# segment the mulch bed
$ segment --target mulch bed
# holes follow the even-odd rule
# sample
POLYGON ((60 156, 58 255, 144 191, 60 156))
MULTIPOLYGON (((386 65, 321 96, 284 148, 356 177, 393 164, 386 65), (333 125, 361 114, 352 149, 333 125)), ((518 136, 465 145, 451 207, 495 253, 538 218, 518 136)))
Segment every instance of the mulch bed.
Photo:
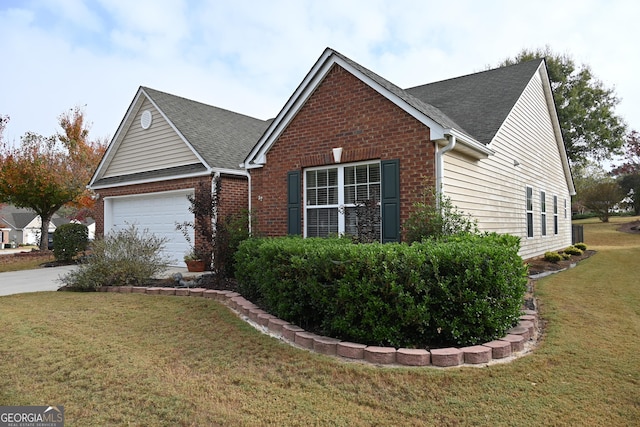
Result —
POLYGON ((635 234, 640 234, 640 220, 639 220, 627 223, 621 225, 617 230, 623 232, 635 234))
MULTIPOLYGON (((198 277, 189 276, 188 274, 183 277, 184 280, 194 282, 189 286, 207 289, 238 291, 238 285, 236 280, 232 278, 217 280, 215 276, 209 272, 198 277)), ((172 278, 166 278, 162 279, 152 279, 146 283, 147 286, 162 287, 175 287, 179 284, 172 278)))
POLYGON ((545 260, 543 256, 538 257, 527 260, 525 262, 529 267, 529 275, 535 275, 547 272, 551 272, 564 270, 581 261, 588 258, 597 252, 593 250, 585 250, 582 255, 572 255, 569 260, 564 260, 553 263, 545 260))

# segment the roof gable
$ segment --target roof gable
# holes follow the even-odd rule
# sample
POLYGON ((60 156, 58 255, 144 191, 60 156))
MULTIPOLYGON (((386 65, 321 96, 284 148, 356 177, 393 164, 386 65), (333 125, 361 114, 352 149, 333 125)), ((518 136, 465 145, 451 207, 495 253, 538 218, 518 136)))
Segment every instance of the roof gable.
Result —
POLYGON ((368 85, 390 101, 429 128, 433 140, 446 140, 446 135, 455 134, 460 142, 480 157, 485 157, 492 152, 483 146, 461 126, 438 108, 418 98, 378 75, 334 50, 327 48, 306 76, 280 112, 245 159, 244 165, 246 168, 261 167, 266 160, 266 154, 312 93, 320 84, 333 66, 340 66, 368 85))
POLYGON ((212 168, 238 170, 246 154, 253 146, 268 126, 269 122, 238 113, 205 104, 149 88, 143 86, 143 90, 151 98, 176 129, 201 156, 208 166, 212 168))
MULTIPOLYGON (((129 184, 133 182, 141 182, 176 178, 175 172, 184 176, 196 176, 215 172, 242 173, 239 166, 244 157, 267 127, 269 122, 219 108, 153 89, 141 86, 136 94, 91 181, 90 186, 97 188, 105 186, 129 184), (182 153, 181 161, 174 164, 159 161, 143 170, 135 169, 128 173, 124 170, 115 169, 116 173, 108 173, 111 163, 116 159, 130 130, 139 123, 143 107, 150 105, 153 117, 158 116, 166 123, 171 131, 165 131, 165 136, 147 140, 146 144, 153 144, 154 150, 161 151, 162 145, 170 143, 182 153), (175 144, 181 142, 186 147, 184 151, 175 144)), ((170 150, 170 157, 174 157, 176 150, 170 150)), ((130 156, 128 152, 121 157, 130 156)))

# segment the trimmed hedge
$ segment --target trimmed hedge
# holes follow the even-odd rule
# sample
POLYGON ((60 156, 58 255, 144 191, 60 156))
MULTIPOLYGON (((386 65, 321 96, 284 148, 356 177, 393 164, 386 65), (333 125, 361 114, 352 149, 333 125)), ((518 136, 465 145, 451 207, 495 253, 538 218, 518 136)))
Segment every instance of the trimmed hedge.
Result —
POLYGON ((426 348, 445 345, 465 346, 488 341, 504 335, 518 320, 526 286, 526 268, 518 254, 519 238, 506 235, 488 234, 451 237, 445 240, 408 244, 353 244, 347 239, 305 239, 290 237, 284 238, 250 239, 241 244, 236 255, 236 274, 242 294, 262 306, 271 313, 306 329, 345 340, 371 345, 426 348))

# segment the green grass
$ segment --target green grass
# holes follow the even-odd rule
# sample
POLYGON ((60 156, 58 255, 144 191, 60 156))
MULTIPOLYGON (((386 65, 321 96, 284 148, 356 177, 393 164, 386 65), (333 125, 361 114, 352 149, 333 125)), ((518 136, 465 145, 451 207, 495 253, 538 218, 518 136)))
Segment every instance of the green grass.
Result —
POLYGON ((148 296, 135 294, 50 292, 0 297, 0 405, 65 405, 66 426, 109 425, 159 426, 194 425, 464 425, 603 426, 634 425, 640 417, 640 286, 636 283, 640 270, 640 236, 615 232, 616 225, 585 220, 585 241, 597 253, 571 270, 551 276, 536 283, 543 316, 547 322, 543 340, 534 353, 509 363, 483 368, 432 369, 384 368, 344 362, 296 349, 261 334, 214 301, 198 298, 148 296))

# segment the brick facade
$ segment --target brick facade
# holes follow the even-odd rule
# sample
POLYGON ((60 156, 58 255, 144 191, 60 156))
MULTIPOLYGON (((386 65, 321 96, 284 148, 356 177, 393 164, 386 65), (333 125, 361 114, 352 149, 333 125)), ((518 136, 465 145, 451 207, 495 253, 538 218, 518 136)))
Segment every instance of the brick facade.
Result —
POLYGON ((261 233, 271 236, 285 235, 287 231, 287 172, 297 170, 302 171, 307 167, 333 164, 332 148, 343 147, 342 164, 361 161, 400 159, 400 216, 402 224, 408 217, 412 206, 424 189, 425 179, 433 181, 435 176, 435 145, 430 140, 430 132, 428 128, 341 67, 335 64, 327 75, 267 153, 267 163, 263 167, 250 170, 252 187, 252 207, 256 214, 255 228, 261 233))

